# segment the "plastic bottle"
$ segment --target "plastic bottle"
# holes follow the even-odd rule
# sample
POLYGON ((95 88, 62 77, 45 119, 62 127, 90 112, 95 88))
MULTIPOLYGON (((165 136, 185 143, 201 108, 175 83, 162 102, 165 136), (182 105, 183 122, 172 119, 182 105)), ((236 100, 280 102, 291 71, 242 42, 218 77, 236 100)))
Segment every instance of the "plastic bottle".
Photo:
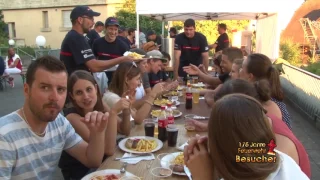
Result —
POLYGON ((168 123, 169 124, 174 124, 174 117, 172 108, 172 104, 170 103, 169 103, 168 102, 166 112, 168 123))
POLYGON ((165 106, 161 106, 161 112, 159 117, 158 118, 158 139, 164 142, 165 141, 167 140, 167 133, 166 129, 167 127, 168 121, 165 108, 166 108, 165 106))
POLYGON ((191 85, 189 84, 186 91, 186 101, 185 108, 188 109, 192 109, 192 98, 193 98, 191 85))

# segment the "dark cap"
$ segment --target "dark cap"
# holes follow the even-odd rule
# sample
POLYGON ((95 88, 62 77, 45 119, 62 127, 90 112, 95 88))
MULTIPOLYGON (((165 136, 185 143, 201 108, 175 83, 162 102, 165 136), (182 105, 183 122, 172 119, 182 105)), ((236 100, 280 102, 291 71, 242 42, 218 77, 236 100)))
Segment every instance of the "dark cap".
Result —
POLYGON ((110 26, 114 25, 119 26, 119 24, 118 20, 114 17, 111 17, 107 18, 105 22, 105 26, 110 26))
POLYGON ((72 11, 70 15, 70 19, 73 20, 79 18, 77 17, 87 16, 89 17, 100 16, 100 13, 96 12, 92 10, 87 6, 76 6, 72 11))
POLYGON ((95 23, 95 27, 102 26, 104 26, 103 22, 99 21, 98 21, 95 23))
POLYGON ((155 35, 156 34, 154 30, 149 30, 147 33, 147 37, 153 35, 155 35))
POLYGON ((173 27, 171 27, 169 31, 169 32, 173 32, 173 33, 177 34, 177 29, 173 27))
POLYGON ((184 27, 195 27, 195 20, 190 18, 191 19, 187 19, 184 23, 184 27))
POLYGON ((123 32, 128 30, 124 27, 120 27, 118 31, 118 33, 122 33, 123 32))

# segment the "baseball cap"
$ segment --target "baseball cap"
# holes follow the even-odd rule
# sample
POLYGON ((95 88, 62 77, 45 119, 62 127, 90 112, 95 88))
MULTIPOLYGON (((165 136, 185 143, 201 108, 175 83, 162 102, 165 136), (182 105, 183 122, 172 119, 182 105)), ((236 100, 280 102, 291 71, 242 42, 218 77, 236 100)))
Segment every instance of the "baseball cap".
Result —
POLYGON ((77 17, 87 16, 92 17, 96 16, 100 16, 100 13, 94 11, 87 6, 76 6, 72 11, 70 15, 70 19, 73 20, 79 18, 77 17))
POLYGON ((107 18, 105 22, 105 26, 112 26, 113 25, 120 26, 118 20, 114 17, 110 17, 108 18, 107 18))
POLYGON ((156 34, 154 30, 149 30, 147 33, 147 37, 153 35, 155 35, 156 34))
POLYGON ((187 19, 184 23, 184 27, 192 27, 190 26, 195 27, 195 20, 190 18, 191 19, 187 19))
POLYGON ((146 53, 146 58, 151 59, 157 59, 161 60, 164 64, 165 63, 168 61, 166 58, 164 58, 162 53, 158 50, 154 50, 150 51, 146 53))

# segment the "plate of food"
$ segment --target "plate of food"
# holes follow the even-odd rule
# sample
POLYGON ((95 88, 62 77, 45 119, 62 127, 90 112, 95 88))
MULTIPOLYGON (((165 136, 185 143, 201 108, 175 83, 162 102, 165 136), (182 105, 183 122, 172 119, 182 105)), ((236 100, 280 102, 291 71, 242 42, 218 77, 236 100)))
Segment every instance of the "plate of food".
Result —
POLYGON ((175 101, 173 102, 167 99, 157 99, 155 100, 154 100, 153 104, 157 106, 167 105, 167 104, 171 103, 171 104, 176 106, 180 105, 180 102, 179 101, 175 101))
POLYGON ((135 59, 140 59, 144 58, 144 55, 141 55, 135 52, 130 52, 128 51, 124 53, 124 56, 129 56, 134 58, 135 59))
POLYGON ((122 174, 121 174, 119 169, 108 169, 106 170, 102 170, 91 173, 82 178, 82 180, 121 180, 121 177, 125 176, 128 177, 136 177, 138 180, 139 178, 134 175, 131 173, 126 171, 126 173, 122 174))
MULTIPOLYGON (((161 110, 152 110, 151 112, 151 116, 158 118, 160 116, 161 110)), ((176 118, 181 116, 182 114, 182 112, 176 109, 174 109, 173 112, 174 117, 176 118)))
POLYGON ((181 97, 183 95, 179 92, 175 91, 170 91, 170 92, 163 94, 163 96, 168 98, 169 97, 173 96, 177 96, 181 97))
POLYGON ((157 151, 163 147, 163 143, 159 139, 151 137, 143 136, 134 136, 136 137, 132 137, 126 138, 119 142, 119 148, 124 151, 130 153, 140 154, 149 153, 157 151))
POLYGON ((172 169, 173 172, 171 173, 178 175, 182 175, 186 176, 185 172, 184 171, 184 156, 182 152, 178 152, 174 153, 168 154, 162 157, 160 161, 161 165, 161 167, 166 168, 172 169))
POLYGON ((183 85, 179 85, 176 90, 179 91, 181 91, 185 88, 187 87, 183 85))
POLYGON ((204 88, 205 86, 205 84, 201 82, 194 84, 192 84, 192 87, 197 88, 204 88))

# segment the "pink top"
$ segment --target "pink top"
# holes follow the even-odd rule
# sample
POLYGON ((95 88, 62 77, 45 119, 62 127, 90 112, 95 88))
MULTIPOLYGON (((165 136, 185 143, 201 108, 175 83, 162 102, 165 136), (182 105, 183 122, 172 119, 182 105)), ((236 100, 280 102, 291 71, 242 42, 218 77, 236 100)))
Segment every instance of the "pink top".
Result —
POLYGON ((295 145, 299 158, 299 165, 302 171, 310 178, 311 178, 311 172, 310 163, 307 152, 306 151, 304 147, 301 143, 292 132, 284 122, 280 119, 273 115, 268 114, 268 116, 272 121, 272 126, 274 133, 282 135, 290 139, 295 145))

